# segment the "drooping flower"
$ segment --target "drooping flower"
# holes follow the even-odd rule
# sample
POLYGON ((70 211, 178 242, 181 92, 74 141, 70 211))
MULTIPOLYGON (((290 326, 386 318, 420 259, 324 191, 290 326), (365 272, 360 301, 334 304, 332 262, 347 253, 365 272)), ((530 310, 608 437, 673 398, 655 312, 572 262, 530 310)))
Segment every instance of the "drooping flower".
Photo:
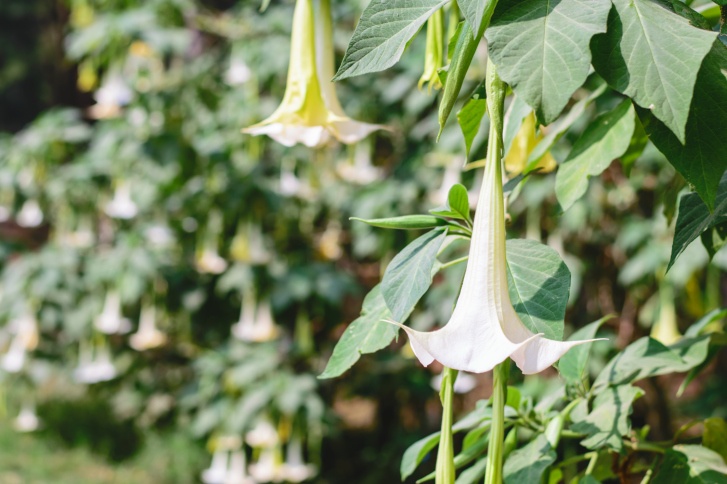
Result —
POLYGON ((39 226, 44 221, 44 215, 37 200, 31 199, 27 199, 23 204, 16 218, 18 225, 27 228, 31 228, 39 226))
POLYGON ((224 77, 225 83, 231 86, 241 85, 249 81, 252 76, 252 71, 242 58, 238 55, 230 57, 228 68, 225 72, 224 77))
POLYGON ((124 318, 121 312, 121 299, 116 291, 111 290, 107 292, 103 310, 94 320, 94 327, 104 334, 123 334, 128 333, 131 329, 131 322, 126 318, 124 318))
POLYGON ((321 0, 319 15, 314 15, 313 0, 297 0, 293 18, 290 59, 286 90, 281 104, 275 112, 265 120, 253 126, 243 129, 243 132, 254 135, 267 135, 285 146, 292 146, 299 142, 309 147, 321 147, 333 137, 346 144, 354 143, 383 127, 352 120, 345 115, 335 92, 335 88, 330 80, 333 76, 332 22, 330 8, 330 0, 321 0))
POLYGON ((285 462, 283 463, 282 472, 283 478, 290 482, 298 483, 309 479, 315 475, 317 471, 316 467, 311 464, 306 464, 303 459, 302 443, 299 437, 294 437, 287 445, 285 462))
POLYGON ((117 373, 116 369, 111 359, 111 355, 108 347, 104 344, 95 348, 93 344, 87 345, 82 342, 79 351, 79 363, 73 374, 76 381, 80 383, 93 384, 110 380, 116 377, 117 373))
POLYGON ((135 217, 138 212, 137 206, 131 197, 130 189, 127 183, 122 182, 117 185, 112 200, 107 203, 104 210, 109 217, 127 220, 135 217))
POLYGON ((256 304, 253 290, 245 290, 243 293, 243 298, 240 316, 238 322, 232 326, 231 331, 234 337, 242 341, 251 342, 263 342, 275 339, 278 335, 279 331, 277 326, 274 321, 270 304, 268 300, 264 300, 256 304))
POLYGON ((280 447, 276 445, 277 446, 262 449, 258 457, 257 462, 253 463, 249 466, 249 473, 254 479, 260 482, 277 482, 283 480, 283 466, 281 456, 280 447))
MULTIPOLYGON (((504 159, 505 169, 512 175, 516 175, 521 173, 525 170, 527 160, 537 145, 543 138, 543 134, 536 131, 537 122, 534 112, 531 111, 523 120, 519 130, 512 142, 509 151, 504 159)), ((545 173, 553 171, 556 167, 557 163, 548 150, 533 168, 545 173)))
POLYGON ((682 337, 678 327, 677 318, 674 302, 674 293, 672 285, 668 281, 664 281, 659 285, 658 300, 658 314, 651 328, 650 336, 660 342, 667 346, 674 344, 682 337))
POLYGON ((438 9, 427 21, 426 34, 425 65, 423 73, 418 82, 418 88, 421 90, 424 84, 427 84, 428 93, 431 93, 432 88, 439 89, 443 86, 439 76, 439 69, 443 67, 444 35, 444 13, 442 9, 438 9))
POLYGON ((337 165, 336 170, 340 177, 346 181, 360 185, 366 185, 375 181, 380 178, 383 170, 373 165, 372 160, 371 145, 368 143, 360 143, 356 145, 352 162, 337 165))
POLYGON ((111 71, 106 75, 102 84, 95 94, 96 104, 92 106, 88 109, 89 116, 94 119, 106 119, 118 117, 121 113, 121 108, 131 102, 133 96, 133 92, 122 76, 121 71, 117 69, 111 71))
POLYGON ((264 264, 270 261, 271 256, 266 247, 266 243, 265 238, 261 231, 259 226, 249 221, 239 224, 238 230, 231 243, 230 252, 232 258, 243 263, 255 265, 260 264, 264 264))
POLYGON ((245 451, 241 450, 237 450, 231 453, 225 480, 225 484, 256 484, 256 481, 248 475, 247 471, 245 451))
POLYGON ((152 305, 143 308, 140 317, 139 326, 138 331, 130 336, 130 346, 137 351, 143 351, 161 346, 165 343, 167 339, 166 334, 158 329, 156 325, 156 311, 154 306, 152 305))
POLYGON ((35 410, 35 406, 31 404, 25 404, 18 415, 13 422, 13 426, 16 431, 23 433, 33 432, 39 428, 40 422, 35 410))
POLYGON ((268 419, 263 418, 259 420, 253 428, 245 434, 245 442, 252 447, 257 448, 269 448, 278 444, 279 440, 278 432, 268 419))
POLYGON ((201 479, 204 484, 225 484, 225 479, 227 475, 229 454, 230 452, 226 450, 219 449, 214 452, 210 466, 201 473, 201 479))
POLYGON ((27 351, 31 351, 37 347, 39 337, 37 321, 32 313, 27 312, 20 317, 11 321, 9 330, 14 333, 9 349, 3 357, 0 364, 4 370, 10 373, 16 373, 22 370, 26 360, 27 351))
POLYGON ((408 335, 412 349, 421 363, 426 366, 436 359, 445 366, 462 371, 478 373, 489 371, 508 357, 512 358, 525 375, 537 373, 550 366, 572 347, 588 341, 563 342, 546 339, 540 334, 534 334, 524 326, 513 307, 509 296, 506 268, 505 221, 501 163, 499 153, 495 156, 489 153, 476 213, 467 266, 460 294, 450 320, 444 328, 431 332, 420 332, 397 323, 408 335))
POLYGON ((220 212, 217 210, 210 212, 206 231, 197 251, 196 264, 198 272, 213 274, 220 274, 226 270, 228 266, 227 261, 219 255, 218 248, 218 239, 222 229, 222 216, 220 212))

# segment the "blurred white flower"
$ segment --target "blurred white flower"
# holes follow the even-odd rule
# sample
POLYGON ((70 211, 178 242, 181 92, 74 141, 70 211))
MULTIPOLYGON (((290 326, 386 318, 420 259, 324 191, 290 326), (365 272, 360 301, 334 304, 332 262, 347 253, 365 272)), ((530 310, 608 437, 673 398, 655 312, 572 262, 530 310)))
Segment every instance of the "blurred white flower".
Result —
POLYGON ((317 471, 316 467, 311 464, 306 464, 303 459, 302 444, 299 438, 295 437, 288 443, 286 453, 286 458, 283 465, 282 474, 284 479, 290 482, 298 483, 307 480, 316 475, 317 471))
POLYGON ((131 197, 129 186, 125 183, 119 183, 116 188, 112 200, 107 203, 105 207, 105 211, 108 216, 119 219, 130 219, 135 217, 138 213, 138 209, 131 197))
POLYGON ((224 484, 256 484, 256 481, 248 475, 246 465, 246 457, 243 450, 238 450, 231 453, 225 479, 224 484))
POLYGON ((96 104, 92 106, 88 109, 89 116, 94 119, 105 119, 117 117, 121 112, 121 108, 131 102, 134 93, 118 71, 114 71, 107 74, 102 84, 95 94, 96 104))
POLYGON ((4 370, 10 373, 16 373, 22 370, 26 360, 26 354, 37 347, 39 337, 37 321, 32 313, 27 312, 20 317, 10 321, 8 330, 14 334, 7 352, 2 358, 1 365, 4 370))
POLYGON ((265 419, 260 419, 253 428, 245 434, 245 442, 252 447, 259 448, 269 448, 275 446, 279 441, 278 432, 269 420, 265 419))
POLYGON ((161 346, 166 342, 167 338, 165 333, 159 330, 156 326, 156 308, 152 305, 143 308, 140 317, 139 327, 138 331, 130 336, 130 346, 137 351, 143 351, 161 346))
POLYGON ((20 334, 16 334, 12 340, 9 349, 2 359, 2 368, 9 373, 17 373, 23 368, 26 357, 26 351, 24 337, 20 334))
POLYGON ((255 293, 251 290, 243 290, 243 298, 239 321, 232 326, 231 331, 234 337, 242 341, 251 342, 263 342, 275 339, 279 335, 279 330, 274 321, 269 301, 266 299, 256 304, 255 299, 255 293))
POLYGON ((41 225, 44 219, 44 215, 36 199, 29 199, 25 201, 17 215, 16 220, 21 227, 32 228, 41 225))
POLYGON ((110 380, 116 377, 117 373, 116 369, 111 360, 111 356, 107 346, 105 345, 96 348, 95 355, 93 352, 94 348, 82 344, 79 353, 79 363, 74 372, 74 378, 78 383, 93 384, 110 380))
POLYGON ((233 86, 241 85, 249 81, 252 75, 252 71, 240 56, 235 56, 230 58, 229 66, 224 75, 224 80, 228 85, 233 86))
POLYGON ((333 137, 346 144, 354 143, 383 127, 352 120, 345 115, 337 98, 333 84, 330 80, 333 76, 332 20, 329 1, 320 2, 321 10, 318 16, 314 15, 312 0, 297 0, 293 18, 290 62, 285 94, 280 106, 270 117, 260 123, 243 130, 243 132, 255 135, 266 135, 286 146, 291 146, 301 143, 309 147, 319 147, 325 145, 333 137))
POLYGON ((225 484, 225 480, 227 476, 228 467, 229 451, 225 450, 216 450, 213 455, 210 467, 204 470, 201 475, 202 482, 206 484, 225 484))
POLYGON ((131 322, 126 318, 124 318, 121 312, 121 303, 119 295, 116 291, 108 291, 106 295, 104 306, 102 312, 94 319, 94 327, 104 334, 123 334, 128 333, 131 329, 131 322))
POLYGON ((344 163, 337 165, 336 170, 340 177, 346 181, 360 185, 365 185, 373 182, 379 179, 383 171, 372 164, 371 144, 367 143, 360 143, 356 145, 352 163, 344 163))
POLYGON ((198 271, 202 273, 216 274, 220 274, 226 270, 228 266, 227 261, 219 255, 219 254, 215 249, 205 248, 199 255, 197 258, 196 265, 198 271))
MULTIPOLYGON (((474 389, 477 385, 477 380, 473 375, 459 371, 454 384, 454 389, 455 393, 463 394, 468 393, 474 389)), ((439 373, 432 378, 430 384, 433 389, 439 392, 441 388, 442 380, 442 373, 439 373)))
POLYGON ((264 264, 270 261, 271 256, 266 247, 265 239, 258 225, 249 221, 241 224, 231 243, 230 253, 233 258, 238 261, 253 265, 264 264))
POLYGON ((425 367, 435 360, 450 368, 477 373, 489 371, 508 357, 512 358, 524 374, 534 374, 548 368, 572 347, 589 341, 577 341, 563 342, 546 339, 540 334, 534 334, 524 326, 514 309, 510 300, 506 270, 504 197, 502 183, 502 168, 497 155, 494 162, 487 163, 472 235, 469 257, 462 287, 452 317, 445 327, 432 332, 420 332, 397 323, 408 335, 412 350, 425 367))
POLYGON ((174 237, 171 230, 166 225, 157 224, 149 227, 145 230, 144 234, 148 242, 153 245, 161 248, 170 246, 174 241, 174 237))
POLYGON ((321 235, 318 241, 318 250, 322 256, 329 260, 338 260, 343 254, 343 250, 340 243, 341 233, 341 225, 336 221, 330 221, 325 230, 321 235))
POLYGON ((430 195, 430 201, 437 206, 442 206, 447 203, 449 191, 454 185, 461 182, 461 176, 463 164, 462 159, 458 157, 454 157, 446 166, 444 172, 441 185, 437 190, 430 195))
POLYGON ((34 405, 27 404, 22 407, 20 412, 13 422, 13 426, 16 431, 23 433, 32 432, 38 429, 40 424, 40 420, 36 414, 34 405))
POLYGON ((261 449, 257 462, 253 463, 249 466, 249 473, 256 481, 264 483, 269 482, 278 482, 284 479, 283 470, 283 466, 280 457, 280 452, 278 447, 269 447, 261 449))

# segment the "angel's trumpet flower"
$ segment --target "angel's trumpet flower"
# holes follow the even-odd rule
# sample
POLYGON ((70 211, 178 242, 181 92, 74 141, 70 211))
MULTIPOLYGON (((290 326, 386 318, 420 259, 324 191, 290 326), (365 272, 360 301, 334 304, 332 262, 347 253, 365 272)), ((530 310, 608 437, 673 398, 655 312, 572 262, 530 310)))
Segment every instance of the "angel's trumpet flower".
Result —
POLYGON ((32 432, 38 429, 40 425, 40 421, 36 413, 34 405, 27 404, 22 407, 20 412, 12 424, 15 430, 22 433, 32 432))
POLYGON ((149 306, 142 309, 140 318, 138 331, 130 336, 130 346, 137 351, 143 351, 161 346, 166 342, 167 338, 165 333, 159 330, 156 326, 156 311, 154 306, 149 306))
POLYGON ((346 144, 354 143, 383 127, 352 120, 345 115, 336 95, 334 87, 330 80, 333 76, 332 21, 330 11, 330 0, 322 0, 317 23, 313 8, 313 0, 297 0, 293 18, 290 59, 286 90, 281 104, 273 114, 261 122, 242 131, 254 135, 267 135, 285 146, 292 146, 299 142, 309 147, 321 147, 333 137, 346 144))
POLYGON ((279 331, 277 326, 274 321, 269 301, 265 300, 256 305, 255 300, 254 292, 246 289, 243 293, 243 300, 239 321, 232 326, 231 331, 234 337, 242 341, 251 342, 263 342, 275 339, 278 335, 279 331))
POLYGON ((213 455, 210 467, 204 470, 201 475, 202 482, 206 484, 224 484, 227 474, 229 454, 229 451, 225 450, 216 450, 213 455))
POLYGON ((419 332, 397 323, 407 332, 412 349, 421 363, 426 366, 435 360, 448 368, 476 373, 488 372, 508 357, 512 358, 525 375, 537 373, 549 367, 572 347, 588 341, 563 342, 546 339, 540 334, 534 334, 524 326, 514 309, 509 296, 506 268, 506 236, 501 159, 502 146, 501 129, 491 129, 491 133, 486 167, 474 223, 468 262, 461 291, 451 318, 446 326, 433 332, 419 332))
POLYGON ((288 443, 286 453, 286 458, 284 463, 282 472, 286 481, 295 483, 302 482, 309 479, 315 475, 317 471, 316 467, 310 464, 304 463, 303 454, 302 443, 299 437, 295 437, 288 443))
POLYGON ((112 200, 107 203, 104 209, 107 215, 113 218, 126 220, 134 218, 138 212, 137 204, 132 200, 129 186, 125 183, 119 183, 116 188, 112 200))
POLYGON ((127 319, 123 317, 121 310, 121 301, 117 291, 108 291, 102 312, 94 319, 94 326, 101 332, 105 334, 123 334, 128 333, 131 329, 131 322, 127 319))

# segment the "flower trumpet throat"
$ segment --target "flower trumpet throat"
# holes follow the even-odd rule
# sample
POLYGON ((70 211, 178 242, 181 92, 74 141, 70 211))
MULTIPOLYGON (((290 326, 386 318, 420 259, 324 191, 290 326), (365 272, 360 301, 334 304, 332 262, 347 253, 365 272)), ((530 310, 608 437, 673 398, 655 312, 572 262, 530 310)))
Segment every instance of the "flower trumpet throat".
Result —
POLYGON ((287 147, 300 143, 310 147, 321 147, 333 137, 346 144, 351 144, 359 141, 378 129, 385 129, 380 125, 368 124, 352 120, 345 115, 336 94, 334 86, 330 80, 334 75, 331 13, 329 0, 320 0, 320 11, 314 15, 313 0, 296 0, 291 38, 290 62, 285 93, 281 104, 272 115, 260 123, 244 129, 244 133, 255 135, 266 135, 287 147))
POLYGON ((475 218, 468 261, 461 291, 450 320, 443 328, 432 332, 420 332, 398 324, 408 334, 411 347, 421 363, 426 366, 435 360, 452 369, 477 373, 489 371, 510 356, 525 375, 537 373, 549 367, 572 347, 593 340, 565 342, 550 340, 527 329, 517 315, 510 300, 506 269, 506 234, 501 160, 502 154, 502 120, 505 90, 504 84, 497 75, 493 64, 488 61, 487 86, 487 99, 491 122, 486 166, 475 218))

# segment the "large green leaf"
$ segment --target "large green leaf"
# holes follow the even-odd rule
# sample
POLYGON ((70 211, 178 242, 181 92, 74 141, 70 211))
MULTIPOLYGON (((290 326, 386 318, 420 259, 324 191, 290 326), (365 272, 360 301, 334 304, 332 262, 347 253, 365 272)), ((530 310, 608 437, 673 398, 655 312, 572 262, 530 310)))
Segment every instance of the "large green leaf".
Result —
POLYGON ((668 128, 646 109, 637 108, 637 112, 650 139, 669 161, 696 190, 711 210, 714 206, 720 180, 727 167, 727 138, 724 134, 724 128, 727 124, 727 47, 717 41, 705 58, 697 77, 687 123, 684 143, 671 133, 668 128))
POLYGON ((493 11, 497 3, 497 0, 457 0, 457 3, 465 19, 472 27, 473 31, 481 36, 489 21, 493 11))
POLYGON ((727 171, 721 179, 714 209, 712 213, 697 193, 689 193, 682 196, 680 200, 670 260, 668 268, 672 266, 681 253, 695 240, 706 231, 727 221, 727 171))
POLYGON ((606 31, 606 22, 610 4, 601 0, 562 0, 558 2, 547 0, 506 0, 499 2, 486 35, 489 51, 501 77, 512 86, 513 90, 535 109, 538 119, 546 125, 557 118, 575 90, 583 84, 590 68, 591 57, 589 43, 593 35, 606 31))
POLYGON ((434 12, 446 4, 449 0, 373 0, 364 11, 356 28, 334 80, 338 80, 363 74, 380 71, 392 66, 399 60, 408 42, 434 12))
POLYGON ((447 234, 446 229, 440 228, 431 231, 417 238, 392 259, 384 274, 381 285, 381 292, 394 320, 398 322, 402 322, 431 285, 433 275, 432 271, 437 260, 436 256, 447 234))
POLYGON ((652 0, 612 0, 614 7, 608 18, 608 30, 606 34, 597 36, 593 39, 593 63, 596 70, 613 88, 633 98, 638 105, 649 110, 684 142, 687 118, 699 67, 715 40, 717 34, 694 27, 685 19, 652 0))
POLYGON ((653 482, 661 484, 722 484, 727 483, 727 466, 720 455, 704 447, 696 445, 677 445, 672 449, 667 449, 658 471, 654 476, 653 482))
POLYGON ((324 371, 318 378, 333 378, 339 376, 355 364, 362 354, 373 353, 389 345, 399 331, 397 327, 381 320, 390 318, 391 314, 381 293, 380 285, 376 285, 368 294, 364 300, 361 315, 349 325, 336 345, 324 371))
POLYGON ((703 445, 717 453, 727 462, 727 421, 718 417, 704 419, 703 445))
POLYGON ((407 448, 402 457, 400 468, 401 480, 403 481, 413 473, 424 458, 439 442, 440 438, 440 432, 436 432, 419 440, 407 448))
POLYGON ((635 126, 635 112, 630 99, 626 99, 614 109, 598 117, 589 125, 581 136, 575 143, 567 158, 558 168, 555 187, 557 198, 563 210, 567 209, 587 191, 589 177, 600 175, 610 164, 613 160, 624 154, 629 147, 635 126))
POLYGON ((627 383, 631 383, 644 378, 670 373, 685 372, 698 365, 706 358, 709 344, 709 335, 692 338, 683 338, 675 344, 668 347, 656 340, 649 337, 643 337, 630 345, 614 357, 601 372, 594 383, 594 390, 599 390, 609 385, 619 385, 627 383))
POLYGON ((558 253, 553 249, 536 241, 524 239, 507 240, 507 257, 508 287, 511 300, 516 311, 527 328, 534 333, 543 333, 547 339, 561 340, 563 335, 563 321, 570 288, 570 272, 558 253))
POLYGON ((556 454, 544 434, 539 434, 536 438, 524 446, 512 452, 506 461, 503 467, 503 480, 504 484, 538 483, 546 469, 556 460, 556 454))
POLYGON ((621 385, 614 387, 610 387, 599 392, 594 400, 592 411, 581 420, 574 418, 574 423, 571 427, 573 431, 589 435, 580 444, 590 449, 605 447, 620 451, 623 447, 622 436, 627 434, 630 429, 629 417, 633 402, 643 394, 643 390, 629 385, 621 385))
POLYGON ((469 160, 470 149, 475 137, 478 132, 487 107, 484 85, 484 83, 479 85, 457 114, 457 119, 465 140, 465 154, 469 160))
MULTIPOLYGON (((577 384, 581 382, 584 376, 587 365, 590 348, 593 343, 585 343, 577 346, 568 351, 558 362, 558 369, 561 375, 568 384, 577 384)), ((598 330, 602 324, 613 316, 607 316, 589 324, 573 333, 569 339, 571 341, 594 339, 598 330)))

